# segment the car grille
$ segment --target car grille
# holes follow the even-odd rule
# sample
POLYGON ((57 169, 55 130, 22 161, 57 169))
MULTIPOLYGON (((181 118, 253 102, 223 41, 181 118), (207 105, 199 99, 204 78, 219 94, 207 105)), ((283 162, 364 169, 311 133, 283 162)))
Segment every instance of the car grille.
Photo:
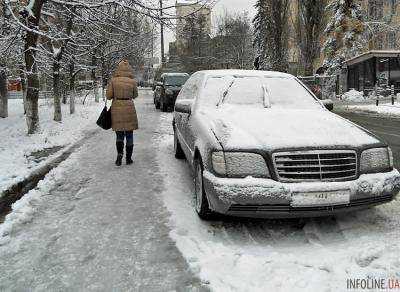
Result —
POLYGON ((275 153, 273 156, 276 172, 279 180, 292 182, 301 181, 330 181, 352 179, 357 178, 357 156, 355 151, 347 150, 319 150, 321 151, 287 152, 275 153))

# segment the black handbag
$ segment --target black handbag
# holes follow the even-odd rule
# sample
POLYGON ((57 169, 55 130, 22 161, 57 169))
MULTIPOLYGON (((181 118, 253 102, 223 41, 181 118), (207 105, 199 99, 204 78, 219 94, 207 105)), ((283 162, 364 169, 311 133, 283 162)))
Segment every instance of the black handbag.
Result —
POLYGON ((107 109, 107 105, 105 105, 96 123, 98 126, 105 130, 107 130, 111 129, 112 125, 111 112, 111 106, 110 109, 107 109))

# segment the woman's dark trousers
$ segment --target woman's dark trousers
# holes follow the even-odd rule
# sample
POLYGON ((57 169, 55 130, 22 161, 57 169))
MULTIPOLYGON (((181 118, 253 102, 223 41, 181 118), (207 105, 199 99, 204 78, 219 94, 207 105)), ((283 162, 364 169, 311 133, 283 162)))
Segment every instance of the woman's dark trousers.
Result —
POLYGON ((123 153, 124 145, 124 141, 126 138, 126 164, 128 165, 133 163, 132 159, 133 147, 134 143, 133 138, 133 131, 116 131, 116 145, 118 156, 117 155, 116 165, 119 166, 122 164, 123 153))

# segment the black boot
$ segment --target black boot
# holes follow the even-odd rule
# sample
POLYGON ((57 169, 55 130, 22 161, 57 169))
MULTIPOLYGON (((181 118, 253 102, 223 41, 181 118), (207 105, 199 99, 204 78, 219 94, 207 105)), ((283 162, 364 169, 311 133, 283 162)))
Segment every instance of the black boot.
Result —
POLYGON ((132 157, 133 149, 133 145, 128 146, 127 144, 126 149, 126 164, 129 165, 133 163, 132 157))
POLYGON ((116 142, 117 153, 118 153, 117 159, 115 163, 117 166, 121 166, 122 165, 123 151, 124 146, 124 142, 116 142))

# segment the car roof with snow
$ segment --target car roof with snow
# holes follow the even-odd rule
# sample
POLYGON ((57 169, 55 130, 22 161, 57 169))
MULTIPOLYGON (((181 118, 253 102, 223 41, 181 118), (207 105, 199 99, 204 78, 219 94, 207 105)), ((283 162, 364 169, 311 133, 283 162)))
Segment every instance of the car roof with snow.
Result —
POLYGON ((189 74, 187 73, 164 73, 160 76, 162 77, 169 76, 189 76, 189 74))
POLYGON ((285 73, 273 71, 248 70, 236 70, 229 69, 225 70, 211 70, 199 71, 199 73, 203 73, 204 74, 208 77, 213 76, 224 76, 228 75, 241 76, 251 76, 268 77, 289 78, 295 78, 293 75, 285 73))

